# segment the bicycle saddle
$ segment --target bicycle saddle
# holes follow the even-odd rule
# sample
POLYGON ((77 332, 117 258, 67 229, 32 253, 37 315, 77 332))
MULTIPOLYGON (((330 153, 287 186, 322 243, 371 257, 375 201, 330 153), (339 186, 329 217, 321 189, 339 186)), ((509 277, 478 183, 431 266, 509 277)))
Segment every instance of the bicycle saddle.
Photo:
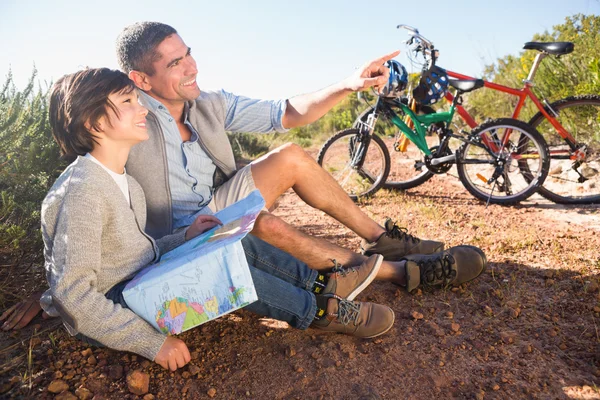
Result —
POLYGON ((528 42, 524 45, 523 49, 532 50, 536 50, 545 52, 554 55, 565 55, 570 53, 574 51, 574 43, 570 42, 528 42))
POLYGON ((484 86, 484 81, 481 79, 470 80, 448 79, 449 85, 462 92, 466 93, 480 88, 484 86))

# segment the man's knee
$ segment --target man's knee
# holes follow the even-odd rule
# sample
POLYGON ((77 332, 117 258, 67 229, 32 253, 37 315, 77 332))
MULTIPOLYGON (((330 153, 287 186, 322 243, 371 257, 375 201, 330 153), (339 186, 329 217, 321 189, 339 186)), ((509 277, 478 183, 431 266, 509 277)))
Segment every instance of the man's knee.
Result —
POLYGON ((283 220, 278 217, 266 212, 261 212, 258 217, 255 223, 253 231, 252 231, 256 236, 261 237, 276 235, 280 236, 284 234, 286 224, 283 220))
POLYGON ((276 156, 280 158, 281 162, 288 164, 290 168, 296 168, 300 164, 308 161, 312 161, 312 157, 300 146, 294 143, 287 143, 275 149, 273 152, 276 156))

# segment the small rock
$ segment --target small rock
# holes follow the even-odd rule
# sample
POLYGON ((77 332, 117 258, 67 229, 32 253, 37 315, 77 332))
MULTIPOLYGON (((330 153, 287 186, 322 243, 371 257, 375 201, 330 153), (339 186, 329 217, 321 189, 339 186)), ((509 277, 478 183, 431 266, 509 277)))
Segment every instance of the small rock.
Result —
POLYGON ((149 375, 139 370, 134 370, 127 375, 127 385, 130 392, 137 395, 142 395, 147 393, 149 388, 149 375))
POLYGON ((515 332, 509 331, 504 331, 506 332, 501 332, 500 335, 501 339, 507 344, 511 344, 515 342, 516 334, 515 332))
POLYGON ((212 388, 211 388, 207 391, 207 395, 212 398, 216 395, 216 389, 212 388))
POLYGON ((54 393, 60 393, 68 389, 69 385, 64 381, 59 379, 60 380, 55 380, 50 383, 47 389, 49 392, 54 393))
POLYGON ((460 325, 457 323, 452 323, 451 326, 451 330, 454 332, 459 332, 460 330, 460 325))
POLYGON ((287 357, 293 357, 297 354, 295 349, 292 347, 288 347, 285 352, 287 357))
POLYGON ((510 314, 512 318, 518 318, 521 312, 521 310, 518 306, 517 308, 511 309, 510 314))
POLYGON ((475 396, 476 400, 484 400, 485 396, 485 391, 481 390, 475 394, 475 396))
POLYGON ((92 349, 90 348, 88 348, 84 350, 81 353, 81 354, 83 357, 87 357, 91 355, 92 355, 92 349))
POLYGON ((419 320, 424 318, 423 314, 416 311, 413 311, 411 314, 412 318, 415 320, 419 320))
POLYGON ((92 365, 92 366, 97 364, 97 361, 94 355, 92 355, 88 357, 87 361, 88 365, 92 365))
POLYGON ((147 394, 143 397, 143 400, 154 400, 155 398, 155 396, 153 394, 149 393, 147 394))
POLYGON ((454 314, 452 313, 454 312, 448 311, 445 314, 446 318, 451 319, 453 319, 454 314))
POLYGON ((191 372, 185 371, 182 373, 182 377, 185 379, 186 379, 190 378, 191 374, 189 373, 191 372))
POLYGON ((315 360, 320 358, 319 352, 316 351, 312 353, 311 356, 314 360, 315 358, 315 360))
POLYGON ((565 350, 567 349, 567 345, 565 343, 561 343, 559 346, 559 349, 564 351, 565 350))
POLYGON ((487 305, 486 305, 483 307, 483 311, 489 316, 493 315, 493 310, 487 305))
POLYGON ((305 370, 301 367, 297 367, 299 368, 296 368, 296 372, 299 373, 305 372, 303 371, 305 370))
POLYGON ((114 380, 118 380, 122 378, 123 376, 123 366, 119 364, 115 365, 111 365, 109 368, 108 374, 110 378, 114 380))
POLYGON ((495 384, 492 388, 493 391, 498 391, 500 388, 501 387, 497 384, 495 384))
POLYGON ((77 389, 76 388, 75 395, 81 400, 86 400, 92 398, 93 394, 86 388, 85 387, 81 387, 77 389))
POLYGON ((586 293, 594 293, 598 291, 599 287, 598 283, 595 281, 593 281, 589 283, 585 288, 586 293))
POLYGON ((66 391, 59 394, 54 398, 57 400, 78 400, 78 398, 70 392, 68 391, 66 391))
POLYGON ((63 377, 63 373, 60 371, 56 371, 54 374, 55 379, 61 379, 63 377))
POLYGON ((197 365, 191 364, 190 364, 188 368, 188 372, 189 371, 191 375, 198 375, 196 374, 200 373, 200 369, 197 365))
POLYGON ((532 353, 533 349, 533 348, 530 344, 526 344, 528 345, 523 346, 522 351, 524 353, 532 353))
POLYGON ((147 368, 151 365, 150 361, 146 360, 145 360, 141 362, 140 366, 143 368, 147 368))
POLYGON ((555 284, 555 280, 553 279, 547 279, 545 282, 545 286, 548 287, 553 286, 555 284))
POLYGON ((342 364, 342 362, 338 360, 339 361, 336 361, 335 365, 337 366, 335 367, 340 367, 342 364))
POLYGON ((58 361, 56 361, 54 365, 57 370, 61 369, 64 365, 64 361, 60 360, 58 361))

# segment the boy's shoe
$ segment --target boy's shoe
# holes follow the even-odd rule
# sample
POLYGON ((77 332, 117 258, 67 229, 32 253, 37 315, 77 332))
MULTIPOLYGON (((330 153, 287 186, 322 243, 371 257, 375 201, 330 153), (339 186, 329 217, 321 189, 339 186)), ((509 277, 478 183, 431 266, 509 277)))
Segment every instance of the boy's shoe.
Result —
POLYGON ((406 262, 406 287, 409 292, 421 285, 428 286, 440 286, 457 285, 472 280, 478 276, 485 270, 487 263, 486 256, 482 250, 474 246, 463 245, 454 247, 448 250, 428 255, 411 255, 403 258, 406 262))
POLYGON ((366 255, 377 254, 382 254, 385 260, 392 261, 398 261, 405 256, 412 254, 431 254, 444 250, 444 243, 430 240, 423 240, 407 233, 406 229, 398 227, 389 217, 384 224, 386 232, 381 235, 375 242, 370 243, 363 239, 361 245, 361 252, 366 255))
POLYGON ((352 302, 331 297, 328 301, 327 308, 327 313, 322 319, 313 321, 311 326, 322 330, 347 334, 362 338, 372 338, 383 334, 392 328, 395 318, 393 310, 389 307, 377 304, 365 302, 352 302))
POLYGON ((375 278, 383 261, 383 256, 375 253, 359 266, 346 268, 343 267, 334 262, 336 265, 329 276, 329 280, 323 292, 324 295, 330 294, 342 299, 352 300, 368 286, 375 278))

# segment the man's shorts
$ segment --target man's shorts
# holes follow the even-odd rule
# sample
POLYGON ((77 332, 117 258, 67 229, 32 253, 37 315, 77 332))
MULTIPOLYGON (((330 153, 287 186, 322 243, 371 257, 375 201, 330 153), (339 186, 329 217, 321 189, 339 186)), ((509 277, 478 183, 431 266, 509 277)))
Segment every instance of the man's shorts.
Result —
MULTIPOLYGON (((249 164, 236 172, 230 179, 221 186, 217 188, 213 194, 213 197, 208 206, 212 212, 217 212, 238 201, 246 197, 253 191, 257 189, 254 182, 251 169, 251 164, 249 164)), ((262 210, 268 212, 267 208, 265 206, 262 210)))

